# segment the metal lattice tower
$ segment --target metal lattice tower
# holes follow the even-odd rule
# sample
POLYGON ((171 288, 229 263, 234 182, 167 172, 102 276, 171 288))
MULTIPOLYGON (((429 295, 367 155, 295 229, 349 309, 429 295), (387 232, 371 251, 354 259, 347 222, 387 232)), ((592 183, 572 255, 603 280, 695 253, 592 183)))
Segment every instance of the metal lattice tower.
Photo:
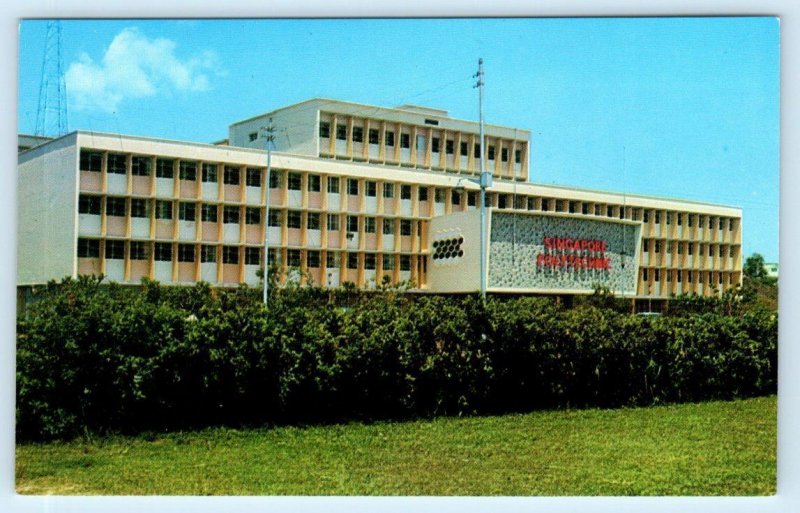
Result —
POLYGON ((35 135, 44 136, 60 136, 66 134, 68 129, 65 74, 63 66, 61 21, 51 20, 47 24, 45 45, 42 66, 42 70, 36 121, 35 135))

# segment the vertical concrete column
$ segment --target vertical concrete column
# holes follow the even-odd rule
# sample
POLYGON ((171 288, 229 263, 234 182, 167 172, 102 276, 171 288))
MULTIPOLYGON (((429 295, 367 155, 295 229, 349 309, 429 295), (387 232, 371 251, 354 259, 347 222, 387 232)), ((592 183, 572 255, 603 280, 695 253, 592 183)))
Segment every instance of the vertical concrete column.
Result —
POLYGON ((417 151, 418 153, 417 144, 417 133, 418 131, 416 126, 412 124, 410 134, 410 158, 411 164, 415 167, 417 167, 417 151))
POLYGON ((386 160, 386 143, 385 139, 386 129, 386 122, 381 119, 379 127, 379 160, 384 164, 386 160))
POLYGON ((365 161, 369 161, 369 148, 370 144, 369 142, 370 122, 370 118, 364 118, 364 122, 362 144, 362 157, 365 161))
POLYGON ((337 134, 338 130, 337 128, 338 118, 336 114, 333 114, 330 121, 331 125, 329 141, 329 153, 332 157, 336 155, 336 148, 337 134))
POLYGON ((433 139, 433 134, 432 130, 429 126, 426 130, 426 138, 425 163, 425 168, 431 168, 432 166, 431 160, 433 139))
POLYGON ((353 156, 353 140, 352 136, 353 128, 353 116, 347 116, 347 131, 346 135, 347 139, 346 144, 346 149, 347 147, 346 154, 348 159, 352 160, 353 156))
POLYGON ((454 169, 460 173, 462 169, 461 166, 461 152, 462 133, 459 131, 455 132, 454 139, 454 169))
POLYGON ((401 153, 400 148, 400 142, 402 134, 402 125, 399 121, 395 125, 396 133, 395 131, 394 150, 394 160, 399 163, 400 161, 400 157, 401 153))

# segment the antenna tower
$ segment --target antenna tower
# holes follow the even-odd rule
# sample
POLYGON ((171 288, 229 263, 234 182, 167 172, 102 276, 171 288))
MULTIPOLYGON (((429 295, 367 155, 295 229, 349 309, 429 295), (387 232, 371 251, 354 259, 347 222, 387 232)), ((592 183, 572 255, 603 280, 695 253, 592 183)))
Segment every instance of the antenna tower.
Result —
POLYGON ((66 134, 68 127, 65 79, 62 52, 62 37, 61 22, 57 20, 49 20, 47 24, 46 35, 36 120, 35 135, 42 136, 60 136, 66 134))

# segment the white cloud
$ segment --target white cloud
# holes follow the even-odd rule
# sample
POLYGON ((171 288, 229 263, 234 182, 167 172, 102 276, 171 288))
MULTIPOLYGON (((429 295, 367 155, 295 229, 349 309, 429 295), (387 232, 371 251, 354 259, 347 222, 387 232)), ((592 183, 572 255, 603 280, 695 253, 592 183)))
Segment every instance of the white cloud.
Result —
POLYGON ((135 28, 126 28, 117 35, 106 50, 100 62, 96 62, 86 53, 82 54, 79 60, 70 64, 65 75, 67 90, 71 108, 78 110, 99 109, 110 112, 117 110, 119 104, 125 100, 175 92, 187 92, 204 91, 210 88, 209 72, 219 75, 216 55, 211 51, 182 60, 175 55, 176 42, 165 38, 149 39, 135 28))

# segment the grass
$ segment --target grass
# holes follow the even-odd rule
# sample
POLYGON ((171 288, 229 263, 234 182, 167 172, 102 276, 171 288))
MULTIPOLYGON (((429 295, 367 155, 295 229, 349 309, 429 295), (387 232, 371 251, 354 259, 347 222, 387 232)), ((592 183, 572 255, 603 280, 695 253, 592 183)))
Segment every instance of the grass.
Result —
POLYGON ((493 417, 453 418, 406 422, 242 430, 218 428, 184 433, 19 445, 16 450, 17 492, 25 494, 202 495, 774 495, 776 487, 776 400, 775 396, 744 400, 676 405, 636 409, 551 411, 493 417))

